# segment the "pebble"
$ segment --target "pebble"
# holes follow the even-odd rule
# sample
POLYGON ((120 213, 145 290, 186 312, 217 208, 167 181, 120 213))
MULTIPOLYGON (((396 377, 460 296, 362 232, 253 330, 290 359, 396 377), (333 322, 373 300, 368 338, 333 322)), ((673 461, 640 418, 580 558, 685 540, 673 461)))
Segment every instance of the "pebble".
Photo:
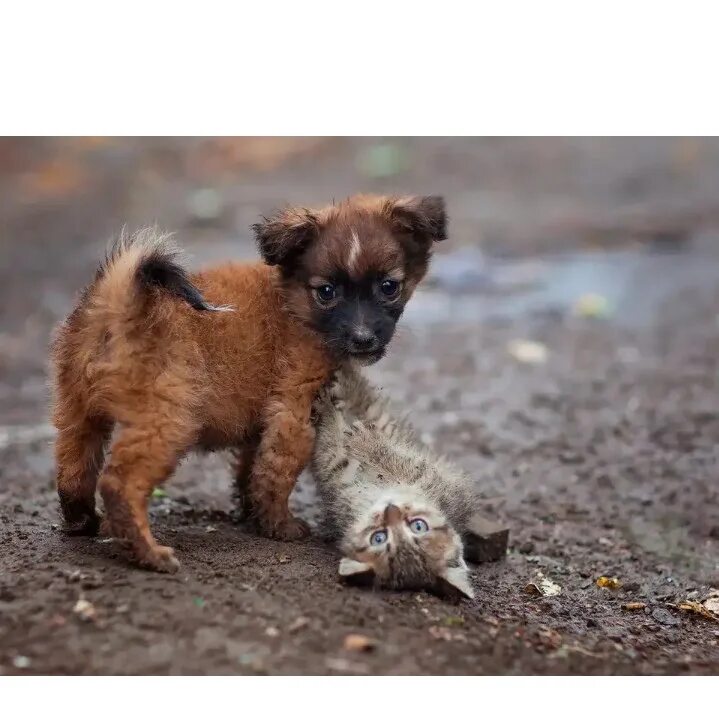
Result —
POLYGON ((29 657, 22 655, 18 655, 13 658, 12 662, 14 667, 18 669, 28 669, 31 665, 31 660, 29 657))
POLYGON ((659 623, 668 626, 676 626, 681 624, 681 620, 671 614, 668 610, 661 608, 655 608, 650 615, 659 623))
POLYGON ((76 603, 72 611, 83 621, 94 621, 96 617, 96 610, 93 604, 85 599, 81 598, 76 603))

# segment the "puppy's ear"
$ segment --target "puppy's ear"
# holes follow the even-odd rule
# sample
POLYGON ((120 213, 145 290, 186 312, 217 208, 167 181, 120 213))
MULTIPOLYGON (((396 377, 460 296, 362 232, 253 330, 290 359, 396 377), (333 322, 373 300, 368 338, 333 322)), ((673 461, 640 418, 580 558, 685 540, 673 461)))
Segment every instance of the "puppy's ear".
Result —
POLYGON ((374 569, 369 564, 345 557, 340 560, 339 571, 339 575, 341 579, 350 584, 358 586, 371 586, 374 582, 375 576, 374 569))
POLYGON ((319 223, 317 217, 311 212, 303 208, 289 208, 275 214, 252 226, 260 253, 265 262, 270 265, 290 266, 296 259, 318 235, 319 229, 319 223))
POLYGON ((407 196, 398 198, 389 198, 386 202, 384 210, 397 231, 410 233, 417 237, 432 241, 441 241, 447 239, 447 218, 444 199, 440 196, 407 196))

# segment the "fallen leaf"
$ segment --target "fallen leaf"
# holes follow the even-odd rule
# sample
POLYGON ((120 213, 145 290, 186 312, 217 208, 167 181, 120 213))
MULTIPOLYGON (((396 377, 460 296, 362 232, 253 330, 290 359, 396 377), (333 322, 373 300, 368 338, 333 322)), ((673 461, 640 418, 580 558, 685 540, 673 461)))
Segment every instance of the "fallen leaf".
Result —
POLYGON ((280 555, 278 558, 278 563, 282 564, 286 564, 291 562, 291 558, 289 556, 285 555, 280 555))
POLYGON ((152 492, 152 497, 155 498, 164 498, 168 496, 165 490, 160 487, 155 487, 152 492))
POLYGON ((705 608, 709 611, 719 616, 719 590, 712 590, 708 596, 704 599, 702 603, 705 608))
POLYGON ((309 625, 309 618, 301 616, 297 618, 288 626, 287 631, 290 633, 294 633, 304 628, 309 625))
POLYGON ((618 589, 622 586, 622 582, 618 578, 614 577, 600 576, 596 581, 596 585, 601 588, 605 588, 614 590, 618 589))
POLYGON ((525 586, 525 591, 536 596, 555 596, 561 594, 561 586, 549 579, 541 572, 537 572, 535 580, 529 583, 525 586))
POLYGON ((83 598, 77 599, 77 601, 72 611, 83 621, 94 621, 96 618, 96 609, 92 603, 83 598))
POLYGON ((462 626, 464 623, 464 618, 460 616, 448 616, 444 618, 444 624, 449 627, 458 626, 462 626))
POLYGON ((703 604, 690 600, 685 600, 676 605, 669 605, 671 606, 675 606, 680 610, 692 612, 698 614, 702 617, 716 621, 719 621, 719 616, 716 615, 703 604))
POLYGON ((609 303, 605 297, 596 293, 586 293, 579 297, 575 303, 573 309, 575 315, 580 317, 595 318, 607 317, 611 312, 609 303))
POLYGON ((201 608, 205 607, 206 601, 201 597, 194 597, 193 599, 193 603, 196 607, 201 608))
POLYGON ((529 340, 517 339, 509 342, 507 346, 508 353, 518 361, 527 364, 542 364, 546 362, 548 355, 547 347, 541 343, 529 340))
POLYGON ((641 610, 647 607, 646 603, 642 602, 630 602, 623 605, 623 608, 627 610, 641 610))
POLYGON ((373 650, 376 645, 376 641, 370 637, 360 634, 348 634, 343 641, 343 648, 348 651, 363 652, 368 652, 373 650))

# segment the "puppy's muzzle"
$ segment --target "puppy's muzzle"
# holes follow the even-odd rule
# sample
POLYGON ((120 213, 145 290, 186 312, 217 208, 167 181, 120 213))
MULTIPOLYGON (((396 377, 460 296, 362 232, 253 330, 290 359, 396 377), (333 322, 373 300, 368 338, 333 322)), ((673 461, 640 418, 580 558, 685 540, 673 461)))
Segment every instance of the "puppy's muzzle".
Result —
POLYGON ((347 340, 347 346, 350 352, 354 354, 370 354, 379 350, 382 345, 379 338, 370 330, 365 328, 358 328, 349 332, 347 340))

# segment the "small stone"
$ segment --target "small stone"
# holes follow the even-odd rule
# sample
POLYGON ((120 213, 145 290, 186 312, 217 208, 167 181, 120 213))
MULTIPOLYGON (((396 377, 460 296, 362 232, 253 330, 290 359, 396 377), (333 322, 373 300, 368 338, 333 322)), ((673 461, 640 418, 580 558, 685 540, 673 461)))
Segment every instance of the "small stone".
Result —
POLYGON ((205 532, 208 533, 213 533, 218 531, 216 527, 209 525, 205 528, 205 532))
POLYGON ((356 673, 363 674, 369 672, 369 668, 364 664, 353 662, 343 658, 337 658, 331 657, 326 659, 325 664, 328 669, 343 674, 356 673))
POLYGON ((527 364, 542 364, 546 362, 548 357, 548 350, 546 346, 541 343, 529 340, 517 339, 508 343, 507 350, 510 355, 519 362, 527 364))
POLYGON ((278 563, 282 564, 286 564, 291 562, 291 558, 289 556, 285 555, 280 555, 278 558, 278 563))
POLYGON ((659 623, 666 626, 677 626, 681 624, 681 620, 673 615, 666 609, 659 607, 652 610, 651 616, 659 623))
POLYGON ((12 662, 14 667, 18 669, 28 669, 31 665, 31 660, 29 657, 22 655, 18 655, 13 658, 12 662))
POLYGON ((81 597, 76 603, 72 611, 82 620, 87 622, 96 620, 96 609, 92 603, 81 597))
POLYGON ((269 626, 271 627, 267 627, 265 631, 265 635, 272 638, 278 637, 280 634, 280 630, 273 626, 269 626))

